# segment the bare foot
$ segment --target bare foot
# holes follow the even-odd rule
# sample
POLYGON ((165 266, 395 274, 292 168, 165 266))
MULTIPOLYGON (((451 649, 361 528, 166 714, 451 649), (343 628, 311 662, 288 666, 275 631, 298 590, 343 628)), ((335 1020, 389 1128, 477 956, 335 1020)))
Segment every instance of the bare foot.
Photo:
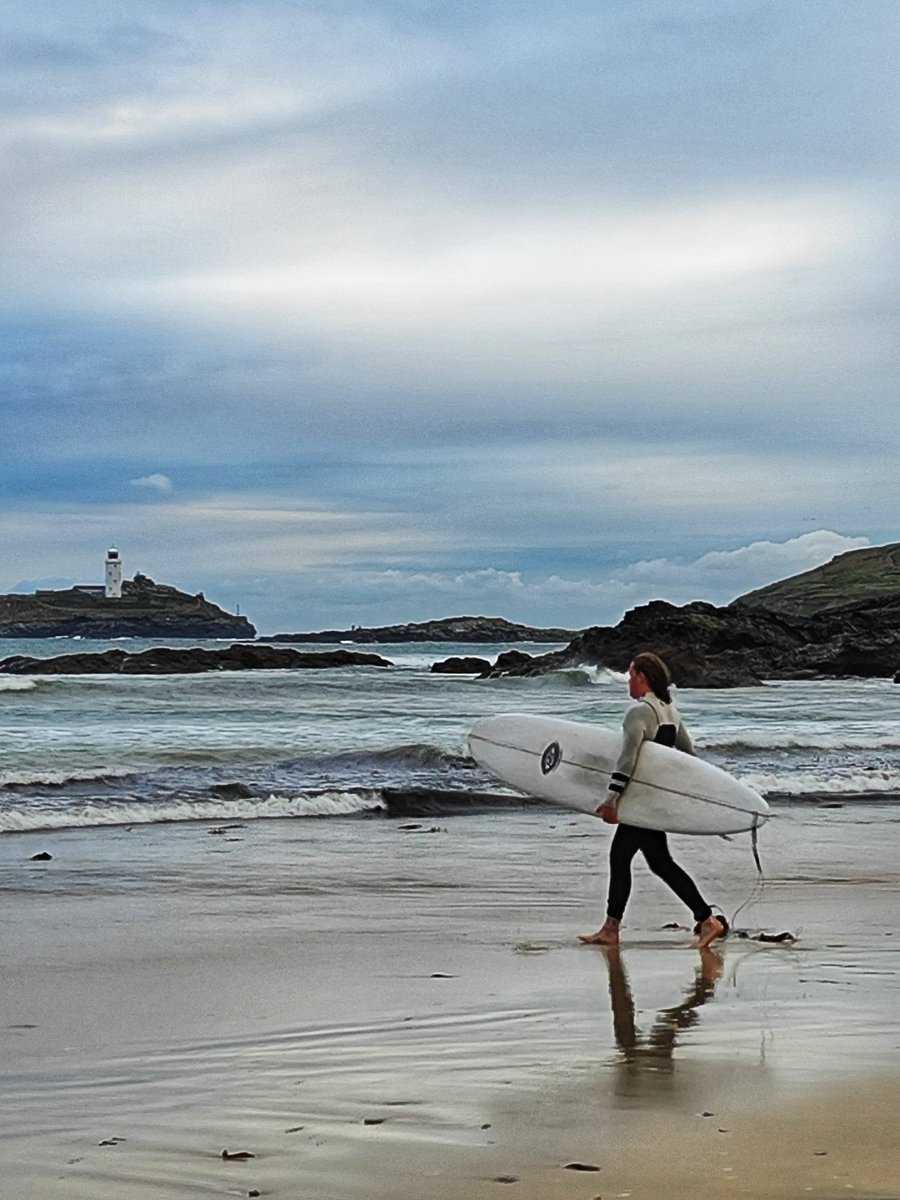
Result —
POLYGON ((596 933, 588 935, 579 935, 579 941, 585 944, 614 947, 619 945, 619 922, 609 918, 596 933))
POLYGON ((700 924, 697 940, 694 944, 695 948, 702 950, 710 946, 712 942, 725 936, 727 929, 725 922, 715 915, 711 915, 700 924))

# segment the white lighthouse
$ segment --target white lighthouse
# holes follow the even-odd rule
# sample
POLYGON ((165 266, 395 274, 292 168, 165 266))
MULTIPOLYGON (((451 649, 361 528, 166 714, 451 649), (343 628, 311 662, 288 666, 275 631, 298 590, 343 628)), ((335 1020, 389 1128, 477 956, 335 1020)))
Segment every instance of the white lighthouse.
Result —
POLYGON ((122 595, 122 565, 118 549, 110 548, 107 553, 105 567, 105 598, 121 599, 122 595))

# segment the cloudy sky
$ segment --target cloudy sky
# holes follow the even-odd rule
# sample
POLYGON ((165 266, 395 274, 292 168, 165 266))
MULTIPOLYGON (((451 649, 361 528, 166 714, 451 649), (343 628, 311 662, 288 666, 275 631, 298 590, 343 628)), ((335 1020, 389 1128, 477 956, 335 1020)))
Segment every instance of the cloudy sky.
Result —
POLYGON ((270 0, 6 0, 0 80, 0 356, 1 592, 100 580, 106 546, 119 546, 128 576, 138 570, 247 613, 264 632, 392 622, 473 613, 575 627, 618 621, 625 609, 655 597, 719 602, 857 547, 900 540, 898 357, 898 57, 900 5, 889 0, 270 0))

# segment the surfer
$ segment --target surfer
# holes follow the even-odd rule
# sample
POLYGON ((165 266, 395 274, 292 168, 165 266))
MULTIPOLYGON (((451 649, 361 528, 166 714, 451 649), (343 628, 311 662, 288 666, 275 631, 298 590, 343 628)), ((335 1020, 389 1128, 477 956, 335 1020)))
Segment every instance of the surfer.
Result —
POLYGON ((649 867, 691 910, 695 920, 696 948, 704 949, 728 932, 727 923, 713 912, 686 871, 675 862, 670 853, 665 832, 618 823, 618 804, 631 778, 644 740, 654 741, 694 755, 692 741, 670 694, 670 675, 666 665, 656 654, 640 653, 629 666, 629 695, 637 702, 626 713, 623 723, 623 743, 604 801, 596 810, 604 821, 617 826, 610 848, 610 872, 606 922, 595 934, 580 935, 581 942, 605 946, 618 946, 620 924, 630 895, 632 883, 631 864, 638 851, 642 853, 649 867))

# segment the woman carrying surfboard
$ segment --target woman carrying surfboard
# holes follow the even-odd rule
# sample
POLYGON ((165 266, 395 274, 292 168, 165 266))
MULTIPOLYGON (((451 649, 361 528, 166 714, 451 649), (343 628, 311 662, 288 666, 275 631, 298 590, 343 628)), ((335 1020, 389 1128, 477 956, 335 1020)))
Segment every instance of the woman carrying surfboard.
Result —
POLYGON ((583 943, 605 946, 618 946, 620 925, 630 895, 632 883, 631 864, 638 851, 642 853, 649 867, 692 911, 696 923, 697 947, 703 949, 728 932, 727 923, 713 912, 686 871, 675 862, 670 853, 665 832, 619 823, 618 804, 633 774, 641 747, 645 741, 653 741, 694 755, 692 741, 671 696, 669 671, 665 663, 655 654, 643 653, 636 656, 629 668, 629 694, 637 703, 628 710, 624 718, 622 747, 608 786, 608 795, 596 811, 607 823, 618 825, 610 849, 610 873, 606 922, 596 933, 579 937, 583 943))

